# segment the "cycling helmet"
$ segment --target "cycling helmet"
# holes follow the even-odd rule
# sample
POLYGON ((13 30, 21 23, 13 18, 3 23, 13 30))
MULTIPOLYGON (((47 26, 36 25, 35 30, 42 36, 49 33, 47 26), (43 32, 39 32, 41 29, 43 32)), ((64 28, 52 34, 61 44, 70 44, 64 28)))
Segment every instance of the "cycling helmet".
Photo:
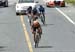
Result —
POLYGON ((28 7, 32 9, 32 6, 30 6, 28 7))

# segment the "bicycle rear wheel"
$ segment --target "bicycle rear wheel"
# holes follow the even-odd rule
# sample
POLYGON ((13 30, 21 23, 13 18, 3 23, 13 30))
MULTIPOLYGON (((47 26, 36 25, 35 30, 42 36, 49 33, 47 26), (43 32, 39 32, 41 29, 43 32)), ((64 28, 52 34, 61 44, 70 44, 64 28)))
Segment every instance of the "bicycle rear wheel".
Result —
POLYGON ((41 21, 44 25, 45 23, 45 18, 41 13, 40 19, 41 17, 41 21))
POLYGON ((36 35, 35 40, 35 48, 37 48, 39 43, 39 35, 36 35))

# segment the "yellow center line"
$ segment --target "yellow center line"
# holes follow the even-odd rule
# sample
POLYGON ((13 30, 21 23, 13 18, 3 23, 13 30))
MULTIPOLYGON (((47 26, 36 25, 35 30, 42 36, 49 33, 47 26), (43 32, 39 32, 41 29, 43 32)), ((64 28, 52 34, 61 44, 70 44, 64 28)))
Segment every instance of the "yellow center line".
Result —
POLYGON ((23 27, 25 36, 29 49, 30 52, 34 52, 33 51, 31 43, 28 32, 27 31, 26 26, 24 22, 24 16, 21 15, 20 18, 21 18, 21 22, 23 27))

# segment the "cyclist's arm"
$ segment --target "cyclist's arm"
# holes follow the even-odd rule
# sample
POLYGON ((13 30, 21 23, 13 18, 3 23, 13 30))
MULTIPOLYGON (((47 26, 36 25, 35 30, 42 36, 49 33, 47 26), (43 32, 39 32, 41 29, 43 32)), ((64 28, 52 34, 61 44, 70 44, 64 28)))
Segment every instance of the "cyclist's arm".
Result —
POLYGON ((33 31, 33 24, 31 24, 31 31, 33 31))

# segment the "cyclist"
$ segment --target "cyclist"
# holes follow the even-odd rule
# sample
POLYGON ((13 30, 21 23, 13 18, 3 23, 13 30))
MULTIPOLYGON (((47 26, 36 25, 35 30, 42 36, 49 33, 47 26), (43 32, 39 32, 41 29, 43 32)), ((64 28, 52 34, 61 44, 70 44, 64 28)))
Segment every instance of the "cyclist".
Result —
POLYGON ((42 11, 42 13, 45 18, 45 9, 41 4, 39 8, 40 14, 42 11))
POLYGON ((32 13, 33 13, 32 18, 33 16, 33 21, 37 19, 38 19, 38 12, 36 7, 34 7, 32 13))
MULTIPOLYGON (((45 23, 45 9, 41 4, 39 8, 40 13, 39 17, 42 13, 43 17, 43 21, 42 21, 44 25, 45 23)), ((42 19, 41 18, 41 20, 42 20, 42 19)))
POLYGON ((34 39, 34 43, 35 41, 35 39, 36 31, 37 29, 41 39, 42 29, 40 23, 36 20, 32 22, 34 23, 31 25, 31 29, 34 39))
POLYGON ((45 23, 45 9, 42 5, 38 4, 37 6, 36 4, 37 13, 38 17, 40 17, 42 18, 40 18, 44 25, 45 23), (41 17, 41 16, 42 16, 43 17, 41 17))
POLYGON ((31 25, 32 13, 32 6, 29 6, 27 10, 28 20, 30 24, 31 25))

